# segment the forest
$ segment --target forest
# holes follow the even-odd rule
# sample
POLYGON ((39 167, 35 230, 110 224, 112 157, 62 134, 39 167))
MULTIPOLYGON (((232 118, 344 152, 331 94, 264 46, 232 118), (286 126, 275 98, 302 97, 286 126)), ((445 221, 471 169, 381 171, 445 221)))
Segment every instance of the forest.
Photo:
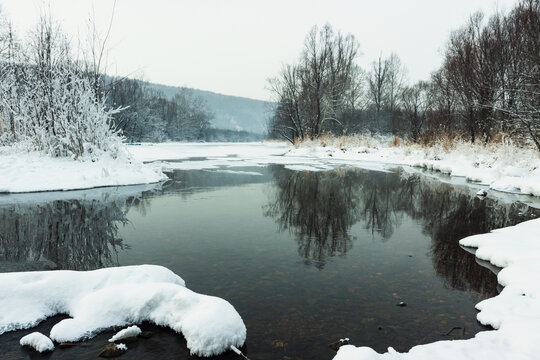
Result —
POLYGON ((480 12, 473 14, 464 26, 452 32, 444 48, 444 56, 441 67, 433 72, 429 80, 410 84, 406 81, 406 68, 396 53, 374 60, 370 69, 363 69, 357 64, 360 48, 359 42, 352 34, 344 35, 327 25, 321 28, 314 27, 306 37, 301 55, 296 63, 285 65, 277 77, 269 81, 277 105, 269 124, 269 137, 282 138, 292 142, 316 138, 323 134, 344 135, 363 133, 376 133, 391 134, 417 142, 428 143, 437 138, 458 138, 485 143, 503 138, 522 145, 529 144, 540 150, 540 24, 540 0, 522 0, 507 14, 497 13, 487 18, 480 12))
POLYGON ((0 145, 13 145, 22 146, 30 150, 42 150, 54 157, 74 157, 89 156, 95 159, 105 152, 115 156, 122 141, 132 142, 195 141, 235 141, 260 140, 262 136, 248 132, 213 128, 210 123, 214 116, 204 98, 195 94, 190 88, 180 88, 171 98, 142 80, 105 75, 105 46, 107 39, 93 30, 85 44, 75 47, 56 22, 48 15, 43 14, 31 32, 22 38, 13 30, 13 26, 5 16, 0 16, 0 145))

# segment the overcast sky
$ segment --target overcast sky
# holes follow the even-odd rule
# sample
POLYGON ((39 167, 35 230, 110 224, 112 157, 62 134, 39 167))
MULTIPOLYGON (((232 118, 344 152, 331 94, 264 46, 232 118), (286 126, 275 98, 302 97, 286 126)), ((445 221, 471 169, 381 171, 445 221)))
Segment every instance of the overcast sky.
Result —
MULTIPOLYGON (((312 26, 328 23, 344 33, 352 33, 360 43, 359 63, 366 69, 379 54, 386 56, 393 51, 397 53, 408 70, 408 78, 412 81, 427 79, 430 73, 440 65, 443 47, 451 30, 461 27, 470 15, 479 9, 490 15, 497 10, 506 11, 512 8, 517 0, 358 0, 354 1, 326 0, 269 0, 265 1, 209 0, 182 1, 178 0, 117 0, 108 52, 108 72, 112 74, 137 76, 149 81, 178 86, 185 86, 227 94, 267 100, 271 97, 267 89, 267 79, 276 76, 283 64, 293 62, 299 56, 305 36, 312 26)), ((85 36, 92 13, 100 31, 105 34, 112 12, 113 0, 0 0, 4 11, 22 36, 32 27, 43 9, 48 9, 71 37, 85 36)))

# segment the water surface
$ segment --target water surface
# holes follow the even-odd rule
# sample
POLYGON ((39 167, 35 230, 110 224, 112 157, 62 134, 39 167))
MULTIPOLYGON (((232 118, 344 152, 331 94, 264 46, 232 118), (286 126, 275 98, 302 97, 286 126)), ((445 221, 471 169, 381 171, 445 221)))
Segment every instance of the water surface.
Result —
MULTIPOLYGON (((108 266, 140 264, 160 264, 182 276, 193 291, 222 297, 232 303, 243 318, 249 332, 244 352, 252 359, 331 359, 334 353, 327 344, 348 336, 353 344, 369 346, 382 353, 389 345, 402 352, 417 344, 446 339, 469 338, 484 328, 476 320, 475 303, 498 294, 496 276, 491 270, 478 264, 474 256, 459 247, 458 240, 466 236, 517 223, 540 215, 540 211, 520 202, 494 198, 479 199, 469 187, 446 184, 419 174, 411 174, 400 169, 385 172, 346 168, 323 172, 292 171, 279 166, 233 169, 175 171, 169 174, 172 180, 153 190, 103 189, 69 199, 64 192, 57 200, 54 193, 40 200, 32 200, 32 193, 15 201, 0 200, 0 271, 59 269, 87 270, 108 266), (395 305, 405 301, 405 308, 395 305)), ((143 328, 155 331, 155 336, 131 346, 123 358, 190 359, 184 338, 170 331, 143 323, 143 328)), ((0 335, 0 345, 8 358, 48 358, 52 359, 95 358, 113 331, 101 335, 75 348, 57 350, 43 357, 18 346, 18 339, 34 329, 0 335)), ((56 320, 43 322, 39 327, 46 333, 56 320)), ((233 353, 218 358, 238 358, 233 353)))

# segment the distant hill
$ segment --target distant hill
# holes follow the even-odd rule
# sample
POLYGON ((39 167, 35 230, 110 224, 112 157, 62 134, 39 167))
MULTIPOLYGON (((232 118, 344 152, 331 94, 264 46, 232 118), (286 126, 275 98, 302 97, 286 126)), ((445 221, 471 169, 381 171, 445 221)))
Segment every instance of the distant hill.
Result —
MULTIPOLYGON (((204 98, 208 104, 210 109, 215 115, 212 122, 214 127, 224 129, 252 132, 258 134, 266 133, 266 124, 272 110, 273 103, 264 101, 235 96, 225 95, 208 91, 188 88, 194 92, 194 95, 204 98)), ((176 87, 152 83, 148 83, 148 86, 164 93, 166 97, 171 98, 183 87, 176 87)))

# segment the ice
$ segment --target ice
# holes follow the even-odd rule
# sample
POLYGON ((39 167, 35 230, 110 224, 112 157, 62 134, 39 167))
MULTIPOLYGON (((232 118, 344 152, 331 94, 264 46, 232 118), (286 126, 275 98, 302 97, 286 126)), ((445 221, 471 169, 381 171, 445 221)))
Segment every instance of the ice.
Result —
POLYGON ((155 183, 168 178, 161 172, 161 167, 150 164, 144 164, 128 155, 124 155, 114 159, 106 154, 97 160, 87 159, 74 160, 69 158, 53 158, 39 152, 25 152, 11 153, 8 149, 0 147, 0 192, 9 192, 13 193, 62 190, 84 189, 107 186, 129 185, 155 183))
POLYGON ((117 332, 111 339, 110 337, 109 342, 113 342, 127 338, 132 337, 138 336, 142 332, 140 328, 138 326, 134 325, 117 332))
POLYGON ((7 273, 0 274, 0 308, 11 310, 0 314, 0 334, 10 331, 33 327, 46 318, 58 314, 68 314, 71 318, 62 320, 51 328, 50 337, 55 342, 74 342, 93 337, 101 331, 114 327, 126 326, 147 321, 170 328, 184 335, 191 353, 201 356, 212 356, 228 350, 231 345, 242 347, 246 337, 246 328, 240 316, 231 304, 220 298, 195 293, 187 288, 182 278, 164 267, 152 265, 141 265, 101 269, 92 271, 58 271, 7 273))
POLYGON ((20 346, 29 346, 33 348, 38 352, 53 351, 55 347, 52 341, 46 336, 39 332, 34 332, 25 336, 20 339, 20 346))
POLYGON ((473 339, 453 341, 441 341, 429 344, 415 346, 408 353, 398 353, 390 347, 387 353, 380 354, 367 347, 357 347, 350 345, 342 346, 333 360, 343 360, 414 359, 418 360, 445 359, 451 360, 458 359, 540 359, 540 351, 538 347, 538 328, 540 324, 540 256, 540 219, 535 219, 510 227, 495 230, 489 233, 471 236, 461 240, 460 245, 477 248, 475 253, 478 258, 503 269, 498 272, 498 282, 505 287, 499 295, 481 302, 476 307, 480 311, 477 317, 482 324, 490 325, 497 330, 480 332, 473 339))

